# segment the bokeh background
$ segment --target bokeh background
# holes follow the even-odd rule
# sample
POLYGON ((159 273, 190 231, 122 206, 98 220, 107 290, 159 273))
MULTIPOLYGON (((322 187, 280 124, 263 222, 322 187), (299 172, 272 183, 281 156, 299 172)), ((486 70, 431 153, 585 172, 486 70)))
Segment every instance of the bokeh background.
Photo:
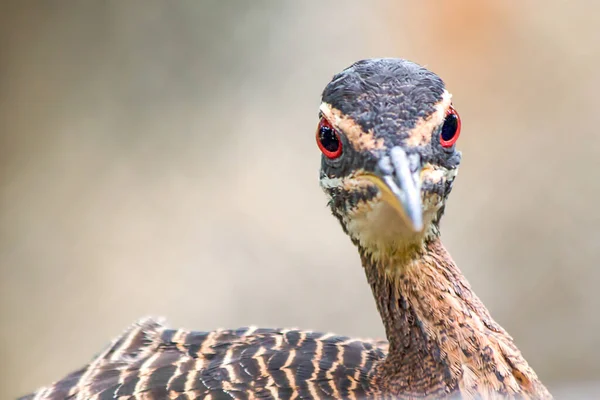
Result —
POLYGON ((409 1, 193 1, 169 2, 142 0, 95 2, 2 2, 0 21, 0 398, 13 398, 59 378, 78 367, 137 319, 149 315, 165 316, 171 326, 202 330, 249 325, 300 327, 366 337, 382 337, 383 330, 355 250, 327 209, 317 182, 320 155, 313 140, 320 92, 332 75, 358 59, 385 56, 405 57, 427 66, 445 79, 464 122, 460 145, 464 159, 442 227, 446 245, 490 311, 511 334, 544 382, 561 398, 598 398, 600 377, 600 219, 598 209, 600 190, 600 113, 598 109, 600 46, 600 7, 597 2, 409 1))

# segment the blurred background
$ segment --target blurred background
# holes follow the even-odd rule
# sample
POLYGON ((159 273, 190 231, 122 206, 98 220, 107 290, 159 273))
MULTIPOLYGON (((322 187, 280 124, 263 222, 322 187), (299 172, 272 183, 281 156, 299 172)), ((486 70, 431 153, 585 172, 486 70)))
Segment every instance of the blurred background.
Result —
POLYGON ((389 56, 407 58, 427 66, 445 80, 464 123, 459 145, 464 161, 442 225, 445 243, 481 298, 511 335, 544 382, 561 398, 598 398, 600 378, 600 218, 597 210, 600 193, 600 113, 597 109, 600 87, 599 4, 591 1, 572 2, 432 1, 207 1, 167 2, 142 0, 122 2, 3 2, 0 14, 0 327, 0 398, 13 398, 51 382, 82 365, 133 322, 146 315, 164 316, 170 326, 204 330, 249 325, 308 328, 364 337, 383 337, 383 330, 355 250, 329 212, 317 182, 320 154, 314 142, 320 93, 332 75, 361 58, 389 56))

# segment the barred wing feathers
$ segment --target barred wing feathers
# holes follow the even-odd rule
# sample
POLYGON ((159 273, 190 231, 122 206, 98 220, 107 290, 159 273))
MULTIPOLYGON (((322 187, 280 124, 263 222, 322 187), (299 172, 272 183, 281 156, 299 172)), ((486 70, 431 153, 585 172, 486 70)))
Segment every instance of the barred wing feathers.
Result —
POLYGON ((115 341, 88 365, 52 385, 22 399, 52 400, 65 399, 182 399, 284 399, 363 398, 372 393, 370 378, 374 363, 384 358, 387 351, 387 342, 367 341, 334 335, 291 329, 286 330, 250 328, 204 332, 168 329, 151 318, 137 323, 115 341))

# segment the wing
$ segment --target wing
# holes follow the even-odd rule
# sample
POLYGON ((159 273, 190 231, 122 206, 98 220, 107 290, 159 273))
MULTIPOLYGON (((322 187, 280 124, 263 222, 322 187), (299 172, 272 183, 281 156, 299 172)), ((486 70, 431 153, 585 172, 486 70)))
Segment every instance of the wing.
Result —
POLYGON ((139 322, 122 335, 88 365, 52 385, 21 399, 148 399, 273 399, 364 398, 370 394, 370 373, 374 364, 385 356, 387 344, 307 331, 247 328, 203 332, 168 329, 152 319, 139 322))

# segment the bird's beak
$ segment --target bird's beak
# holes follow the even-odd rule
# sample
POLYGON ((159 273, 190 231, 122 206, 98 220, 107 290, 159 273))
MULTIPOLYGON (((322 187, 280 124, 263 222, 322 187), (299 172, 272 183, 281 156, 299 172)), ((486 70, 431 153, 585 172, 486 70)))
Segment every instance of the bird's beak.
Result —
POLYGON ((382 156, 377 165, 373 174, 365 174, 364 177, 375 184, 381 192, 383 200, 395 209, 413 231, 418 232, 422 231, 423 227, 423 214, 421 196, 421 186, 419 177, 421 168, 419 157, 417 154, 409 156, 406 153, 401 147, 396 146, 386 154, 382 156))

